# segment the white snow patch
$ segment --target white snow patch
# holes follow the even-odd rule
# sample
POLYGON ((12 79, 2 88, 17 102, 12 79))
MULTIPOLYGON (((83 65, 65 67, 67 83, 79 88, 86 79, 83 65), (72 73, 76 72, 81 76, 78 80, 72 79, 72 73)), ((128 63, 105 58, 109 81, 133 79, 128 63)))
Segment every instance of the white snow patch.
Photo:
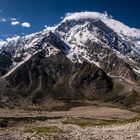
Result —
POLYGON ((140 41, 137 41, 137 44, 140 45, 140 41))
POLYGON ((138 73, 140 73, 140 68, 136 67, 137 68, 133 68, 134 71, 138 73))
POLYGON ((7 38, 6 41, 8 42, 13 41, 11 42, 15 42, 21 37, 19 36, 15 36, 11 38, 7 38))
POLYGON ((7 41, 0 40, 0 50, 6 42, 7 41))
POLYGON ((100 63, 98 62, 94 62, 96 61, 92 62, 98 67, 100 68, 100 63))
POLYGON ((14 66, 13 67, 7 74, 2 77, 1 78, 1 79, 5 78, 11 74, 13 72, 19 67, 31 58, 31 56, 33 55, 29 54, 24 58, 24 60, 18 63, 14 66))

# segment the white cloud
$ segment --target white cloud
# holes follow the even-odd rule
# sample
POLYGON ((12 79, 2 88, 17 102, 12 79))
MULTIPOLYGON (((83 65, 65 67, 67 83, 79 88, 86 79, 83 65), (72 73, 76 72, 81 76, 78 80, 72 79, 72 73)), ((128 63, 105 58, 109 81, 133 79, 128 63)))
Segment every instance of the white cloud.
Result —
MULTIPOLYGON (((15 18, 4 18, 0 16, 0 22, 5 22, 6 23, 7 22, 11 24, 12 26, 21 25, 21 26, 26 28, 30 28, 31 26, 29 22, 22 22, 18 20, 14 17, 15 18)), ((1 13, 1 9, 0 11, 1 13)))
POLYGON ((31 26, 29 22, 26 22, 20 23, 20 21, 19 21, 15 18, 11 18, 10 21, 11 21, 11 25, 19 25, 19 23, 22 27, 29 28, 31 26))
POLYGON ((21 23, 15 18, 11 18, 10 21, 11 21, 11 25, 17 25, 21 23))
POLYGON ((24 27, 29 28, 31 26, 30 23, 26 22, 23 22, 21 25, 24 27))
POLYGON ((13 21, 12 20, 11 25, 17 25, 21 22, 17 21, 13 21))
POLYGON ((0 17, 0 22, 6 22, 6 19, 2 17, 0 17))

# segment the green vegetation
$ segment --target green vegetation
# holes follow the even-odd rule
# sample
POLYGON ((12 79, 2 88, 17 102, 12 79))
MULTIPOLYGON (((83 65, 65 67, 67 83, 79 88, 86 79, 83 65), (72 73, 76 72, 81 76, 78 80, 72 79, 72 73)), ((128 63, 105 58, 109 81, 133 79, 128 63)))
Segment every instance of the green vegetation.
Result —
POLYGON ((48 134, 55 133, 59 133, 59 134, 63 132, 62 129, 61 129, 56 126, 46 126, 44 127, 34 127, 28 128, 24 131, 27 132, 34 133, 35 132, 39 134, 41 133, 48 134))
MULTIPOLYGON (((48 139, 59 140, 60 140, 60 134, 63 133, 62 129, 61 129, 56 126, 46 126, 42 127, 33 127, 25 128, 24 132, 25 130, 25 133, 40 134, 44 134, 48 136, 48 139)), ((30 140, 30 136, 28 139, 30 140)))
POLYGON ((87 127, 101 125, 107 125, 112 124, 112 121, 101 120, 97 120, 83 119, 70 119, 63 121, 63 124, 67 124, 78 125, 82 127, 87 127))
POLYGON ((102 126, 116 124, 125 124, 135 122, 140 121, 140 116, 137 117, 132 119, 120 120, 111 120, 97 119, 78 119, 74 118, 68 119, 62 122, 64 124, 68 124, 77 125, 81 127, 87 127, 98 126, 102 126))

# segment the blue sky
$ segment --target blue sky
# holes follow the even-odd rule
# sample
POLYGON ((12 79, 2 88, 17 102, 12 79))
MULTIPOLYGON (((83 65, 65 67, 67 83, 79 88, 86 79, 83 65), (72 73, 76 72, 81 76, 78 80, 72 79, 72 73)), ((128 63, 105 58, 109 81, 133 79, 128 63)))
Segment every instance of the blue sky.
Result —
POLYGON ((61 17, 64 17, 66 13, 71 12, 91 11, 102 12, 106 11, 116 19, 121 21, 131 27, 135 27, 140 29, 140 0, 0 0, 0 39, 2 39, 16 35, 23 35, 28 34, 39 31, 43 29, 45 25, 52 26, 56 24, 61 21, 61 17))

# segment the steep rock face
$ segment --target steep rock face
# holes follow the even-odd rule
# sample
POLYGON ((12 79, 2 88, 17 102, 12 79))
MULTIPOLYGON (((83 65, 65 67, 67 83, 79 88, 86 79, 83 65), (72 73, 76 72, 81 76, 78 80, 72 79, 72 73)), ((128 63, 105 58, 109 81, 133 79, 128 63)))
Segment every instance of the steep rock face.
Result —
POLYGON ((113 76, 118 76, 129 80, 136 81, 137 77, 137 76, 133 70, 134 66, 139 66, 140 56, 139 51, 135 49, 137 47, 134 42, 123 38, 120 34, 117 34, 114 30, 109 27, 101 20, 95 18, 75 19, 70 19, 68 18, 61 23, 56 30, 57 34, 59 34, 71 47, 71 49, 68 55, 68 58, 75 62, 79 62, 88 61, 88 62, 96 64, 96 65, 104 70, 108 73, 113 76))
MULTIPOLYGON (((108 48, 104 48, 102 45, 95 42, 92 42, 90 41, 88 42, 84 45, 89 47, 87 48, 86 49, 86 54, 88 54, 87 58, 86 56, 85 58, 84 53, 83 51, 81 54, 76 54, 75 59, 76 60, 78 61, 80 59, 82 61, 90 61, 90 63, 93 63, 104 70, 105 72, 111 76, 121 77, 122 79, 126 79, 137 82, 137 75, 133 70, 133 65, 130 64, 132 63, 129 63, 122 58, 117 56, 117 54, 108 48)), ((79 47, 81 47, 80 45, 79 47)))
POLYGON ((86 62, 83 64, 75 64, 73 63, 68 59, 66 57, 63 53, 58 53, 47 58, 45 56, 44 51, 38 53, 29 60, 24 64, 13 72, 12 74, 7 77, 7 79, 9 83, 8 87, 13 91, 18 94, 22 96, 30 97, 32 101, 36 103, 39 99, 38 98, 49 97, 61 100, 87 99, 91 100, 98 99, 102 99, 107 94, 112 91, 113 87, 113 83, 112 81, 103 71, 93 64, 88 63, 86 62), (39 91, 42 96, 35 99, 36 93, 37 95, 39 91))
POLYGON ((7 73, 8 71, 8 70, 12 64, 13 63, 12 58, 12 57, 11 53, 7 52, 8 51, 3 51, 0 55, 0 76, 1 76, 7 73))
POLYGON ((116 56, 116 54, 109 54, 108 56, 103 59, 102 63, 102 67, 108 75, 118 78, 122 78, 122 79, 124 78, 131 81, 136 81, 138 80, 138 76, 137 75, 133 70, 131 67, 132 66, 128 64, 130 63, 127 63, 121 59, 116 56))
POLYGON ((108 93, 112 91, 113 87, 113 81, 107 76, 105 72, 97 67, 95 67, 95 65, 88 63, 84 62, 86 63, 83 63, 79 71, 74 75, 75 79, 74 77, 72 84, 75 89, 77 89, 78 93, 82 93, 82 95, 86 98, 90 100, 97 99, 103 99, 108 93), (99 94, 96 94, 97 93, 99 94))

